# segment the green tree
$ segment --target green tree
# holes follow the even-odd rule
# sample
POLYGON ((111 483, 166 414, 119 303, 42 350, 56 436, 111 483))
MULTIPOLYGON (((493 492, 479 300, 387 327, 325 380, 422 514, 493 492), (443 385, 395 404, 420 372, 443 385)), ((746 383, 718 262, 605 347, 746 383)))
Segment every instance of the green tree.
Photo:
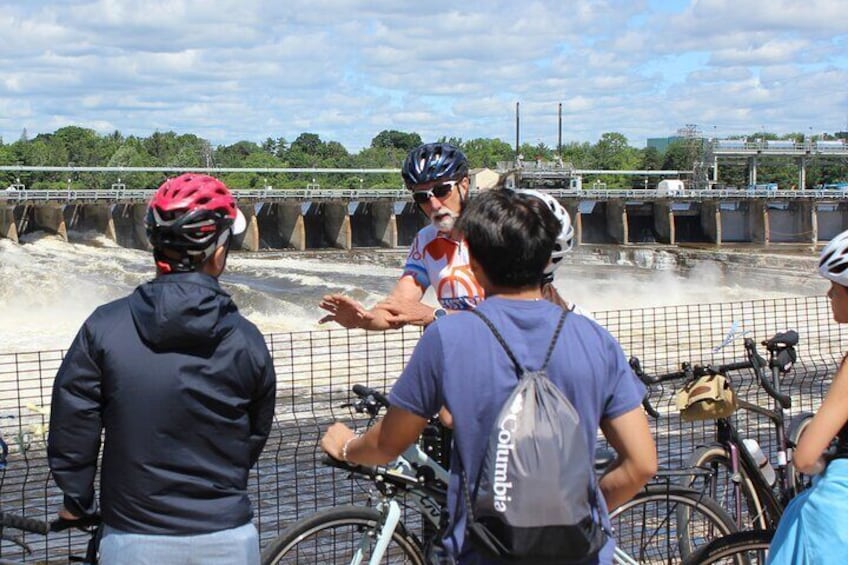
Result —
MULTIPOLYGON (((11 146, 0 143, 0 165, 14 165, 16 164, 14 151, 13 151, 11 146)), ((11 171, 0 173, 0 190, 14 182, 17 177, 18 173, 11 171)))
POLYGON ((419 134, 402 132, 395 130, 383 130, 371 140, 371 148, 390 148, 397 149, 408 152, 415 147, 423 143, 419 134))
POLYGON ((594 168, 594 163, 592 153, 592 146, 587 142, 580 143, 576 142, 570 142, 563 145, 562 150, 562 158, 564 163, 571 163, 574 168, 583 169, 594 168))
POLYGON ((662 169, 671 170, 691 170, 693 165, 692 157, 690 153, 689 149, 685 140, 675 140, 669 144, 664 154, 663 159, 662 169))
MULTIPOLYGON (((628 145, 627 139, 623 134, 616 132, 607 132, 602 135, 597 144, 590 150, 594 161, 594 168, 606 170, 630 170, 637 169, 641 164, 638 152, 628 145)), ((625 175, 617 175, 612 174, 603 176, 599 180, 606 183, 608 188, 631 188, 631 180, 625 175)))
POLYGON ((345 163, 349 161, 350 155, 345 147, 340 143, 336 141, 330 141, 325 143, 321 149, 321 155, 327 162, 328 166, 331 162, 343 163, 339 165, 331 165, 329 166, 343 167, 347 166, 345 163))
POLYGON ((228 146, 219 146, 214 153, 214 159, 216 164, 221 167, 238 167, 243 166, 243 162, 250 156, 257 153, 264 153, 263 149, 257 144, 250 141, 243 140, 228 146))
MULTIPOLYGON (((112 155, 105 166, 111 167, 142 167, 155 166, 153 157, 145 149, 141 139, 130 136, 121 145, 112 155)), ((166 175, 159 173, 132 172, 134 173, 127 173, 120 177, 120 181, 130 189, 147 189, 156 188, 164 179, 166 175)))
MULTIPOLYGON (((276 187, 278 188, 283 185, 284 179, 280 174, 272 174, 257 172, 247 172, 225 173, 219 176, 226 185, 232 189, 262 189, 268 186, 276 187)), ((238 167, 257 169, 270 168, 280 168, 281 164, 278 158, 261 149, 245 156, 239 163, 238 167)))
POLYGON ((662 167, 663 159, 656 147, 646 147, 642 152, 641 170, 658 170, 662 167))
POLYGON ((634 153, 633 149, 629 147, 627 139, 623 134, 615 132, 609 132, 603 134, 592 150, 596 168, 600 169, 617 170, 627 168, 628 164, 633 162, 634 153))
POLYGON ((152 156, 157 166, 167 166, 172 165, 171 159, 176 156, 179 151, 179 141, 176 133, 172 131, 164 132, 156 132, 149 137, 143 139, 143 146, 148 154, 152 156))
POLYGON ((315 157, 319 157, 324 144, 319 135, 312 133, 301 133, 291 145, 289 150, 293 152, 298 152, 315 157))
POLYGON ((497 139, 477 138, 463 143, 461 148, 465 153, 472 168, 486 167, 491 168, 497 167, 498 162, 506 162, 514 160, 514 153, 513 149, 509 144, 497 139))

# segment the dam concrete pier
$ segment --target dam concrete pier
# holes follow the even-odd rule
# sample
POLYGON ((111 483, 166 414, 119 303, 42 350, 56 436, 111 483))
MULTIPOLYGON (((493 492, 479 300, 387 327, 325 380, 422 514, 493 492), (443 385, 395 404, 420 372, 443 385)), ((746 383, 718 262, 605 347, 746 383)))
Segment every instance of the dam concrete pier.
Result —
MULTIPOLYGON (((649 244, 707 243, 719 246, 725 243, 815 243, 828 240, 848 227, 848 194, 831 190, 784 191, 716 190, 687 191, 670 197, 651 190, 567 190, 548 189, 571 213, 578 243, 649 244)), ((237 238, 236 247, 246 250, 384 247, 389 248, 409 246, 418 230, 429 222, 410 200, 408 191, 304 190, 255 190, 235 192, 248 224, 245 233, 237 238)), ((144 221, 146 206, 153 191, 91 191, 25 191, 0 193, 0 237, 18 242, 25 234, 43 231, 67 240, 69 232, 95 232, 125 247, 147 249, 144 221)))

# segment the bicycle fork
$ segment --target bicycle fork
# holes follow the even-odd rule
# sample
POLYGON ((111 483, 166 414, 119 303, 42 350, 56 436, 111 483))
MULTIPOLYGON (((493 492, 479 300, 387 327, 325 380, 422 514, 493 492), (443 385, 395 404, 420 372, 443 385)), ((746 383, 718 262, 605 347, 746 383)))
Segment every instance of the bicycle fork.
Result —
POLYGON ((370 544, 370 538, 374 538, 376 543, 368 563, 370 565, 377 565, 383 560, 383 556, 388 546, 392 539, 392 535, 400 521, 401 513, 399 504, 394 500, 381 500, 376 507, 382 517, 377 530, 363 532, 363 536, 357 549, 351 561, 351 565, 361 565, 365 554, 370 544))

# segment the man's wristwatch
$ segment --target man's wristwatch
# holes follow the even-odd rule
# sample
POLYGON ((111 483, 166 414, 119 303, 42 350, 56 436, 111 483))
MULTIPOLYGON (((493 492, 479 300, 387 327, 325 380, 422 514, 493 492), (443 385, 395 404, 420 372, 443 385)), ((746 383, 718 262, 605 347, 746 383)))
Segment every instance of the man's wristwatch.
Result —
POLYGON ((447 311, 443 308, 439 307, 439 308, 434 309, 433 313, 434 321, 435 321, 447 315, 447 311))

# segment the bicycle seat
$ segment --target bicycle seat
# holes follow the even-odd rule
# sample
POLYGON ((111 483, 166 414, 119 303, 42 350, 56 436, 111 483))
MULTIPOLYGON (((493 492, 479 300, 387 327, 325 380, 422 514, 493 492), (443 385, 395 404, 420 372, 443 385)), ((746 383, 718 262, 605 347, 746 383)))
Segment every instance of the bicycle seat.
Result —
POLYGON ((792 347, 797 345, 799 338, 798 333, 794 330, 788 330, 784 332, 779 332, 762 344, 770 351, 774 351, 778 349, 792 347))

